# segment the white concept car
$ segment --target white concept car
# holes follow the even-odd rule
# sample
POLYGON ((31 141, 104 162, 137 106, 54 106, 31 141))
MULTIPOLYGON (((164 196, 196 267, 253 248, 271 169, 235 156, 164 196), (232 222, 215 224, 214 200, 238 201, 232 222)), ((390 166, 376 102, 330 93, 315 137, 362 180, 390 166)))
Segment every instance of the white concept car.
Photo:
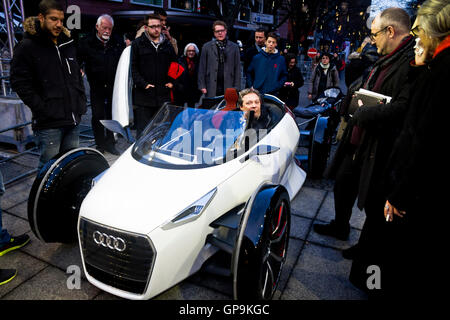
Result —
MULTIPOLYGON (((28 206, 29 219, 33 232, 44 242, 79 242, 83 266, 88 281, 102 290, 127 299, 149 299, 177 284, 199 270, 213 255, 220 252, 229 258, 223 266, 233 282, 234 299, 271 299, 274 293, 286 258, 290 226, 290 203, 303 185, 306 175, 294 157, 299 139, 299 131, 292 115, 282 101, 272 96, 264 96, 264 104, 273 120, 266 130, 252 138, 247 132, 248 121, 240 110, 223 111, 224 99, 218 96, 210 108, 185 108, 165 103, 141 135, 110 167, 102 154, 91 148, 78 148, 54 158, 40 171, 31 189, 28 206)), ((114 121, 104 124, 132 141, 129 126, 131 104, 129 60, 130 48, 126 48, 119 63, 114 92, 114 121)))

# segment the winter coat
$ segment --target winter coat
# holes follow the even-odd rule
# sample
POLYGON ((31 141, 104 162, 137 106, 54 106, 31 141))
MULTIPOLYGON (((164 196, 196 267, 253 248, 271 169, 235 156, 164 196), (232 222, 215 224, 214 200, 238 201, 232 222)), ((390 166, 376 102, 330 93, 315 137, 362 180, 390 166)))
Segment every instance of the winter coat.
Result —
POLYGON ((283 86, 280 91, 279 96, 280 99, 285 102, 288 107, 292 109, 298 106, 299 100, 299 88, 303 86, 304 80, 302 74, 300 70, 296 65, 292 69, 288 70, 288 74, 286 82, 293 82, 295 86, 283 86))
POLYGON ((76 57, 76 48, 68 30, 64 27, 57 39, 57 46, 41 28, 39 21, 36 17, 28 17, 24 23, 24 39, 15 46, 11 67, 10 79, 12 88, 22 100, 32 110, 32 126, 34 130, 54 128, 70 125, 77 125, 81 119, 81 115, 86 112, 86 98, 80 70, 76 57))
POLYGON ((261 52, 254 56, 247 71, 246 77, 247 87, 252 87, 258 90, 261 94, 265 94, 265 93, 278 95, 279 90, 282 88, 287 78, 287 71, 285 59, 277 50, 275 53, 268 53, 263 50, 261 52))
POLYGON ((367 70, 377 61, 379 57, 376 46, 371 44, 364 45, 364 47, 360 55, 356 58, 350 59, 350 62, 346 65, 345 72, 345 82, 347 87, 350 87, 352 83, 362 76, 365 78, 367 75, 367 70))
POLYGON ((201 95, 201 91, 197 88, 198 77, 198 73, 199 59, 196 57, 194 57, 194 67, 192 75, 189 73, 187 57, 183 56, 179 58, 178 62, 184 69, 183 73, 176 80, 174 84, 174 93, 175 103, 178 105, 182 105, 186 102, 189 104, 193 104, 199 101, 201 95))
POLYGON ((249 66, 254 56, 259 53, 262 49, 262 48, 257 47, 256 43, 254 43, 246 49, 243 56, 244 68, 244 73, 246 73, 249 66))
POLYGON ((439 193, 446 193, 446 189, 441 186, 438 177, 444 177, 448 167, 448 160, 443 150, 448 144, 448 80, 450 76, 450 37, 447 37, 447 46, 433 58, 427 66, 410 68, 410 75, 416 79, 412 86, 408 112, 401 132, 396 141, 388 166, 388 187, 389 191, 388 200, 396 208, 408 212, 422 208, 432 211, 424 212, 418 212, 421 216, 416 220, 420 222, 425 220, 436 221, 435 219, 422 216, 428 214, 434 215, 440 212, 431 210, 432 206, 442 209, 445 199, 439 197, 439 193))
POLYGON ((80 41, 78 48, 78 62, 82 68, 83 66, 90 86, 91 91, 95 91, 98 94, 103 91, 106 96, 112 96, 116 71, 121 54, 125 47, 125 46, 122 40, 112 36, 105 46, 97 37, 96 32, 93 32, 85 38, 80 41))
MULTIPOLYGON (((311 77, 311 83, 309 88, 308 93, 312 95, 313 99, 317 98, 322 92, 318 92, 320 83, 321 76, 324 72, 319 62, 312 72, 311 77)), ((326 77, 326 83, 325 88, 335 87, 339 87, 339 75, 335 65, 330 65, 327 72, 326 77)))
POLYGON ((168 76, 169 67, 171 63, 176 61, 176 56, 172 44, 166 39, 159 43, 156 49, 145 33, 134 41, 133 40, 131 52, 131 69, 134 86, 133 95, 133 101, 134 105, 142 107, 161 107, 166 102, 170 101, 170 89, 165 86, 169 82, 173 84, 175 80, 168 76), (145 89, 148 84, 156 86, 145 89))
POLYGON ((354 154, 353 158, 356 166, 360 168, 360 178, 358 196, 358 208, 363 209, 369 193, 369 188, 381 188, 382 176, 395 140, 403 123, 408 106, 408 100, 410 92, 410 85, 408 81, 409 64, 414 58, 413 48, 415 41, 409 36, 390 54, 379 59, 374 65, 363 86, 365 89, 372 90, 381 74, 384 73, 381 85, 377 92, 392 97, 391 103, 372 106, 361 106, 354 114, 346 129, 342 140, 336 151, 335 156, 328 170, 328 176, 332 177, 345 156, 350 152, 354 154), (351 141, 355 125, 361 128, 363 132, 359 144, 355 145, 351 141))
MULTIPOLYGON (((217 86, 217 77, 219 65, 219 55, 215 39, 204 44, 202 48, 201 53, 198 75, 198 89, 206 88, 207 90, 206 97, 212 97, 216 96, 217 86)), ((224 73, 224 91, 228 88, 235 88, 240 90, 241 86, 241 74, 240 51, 238 45, 228 40, 227 40, 225 52, 224 73)))

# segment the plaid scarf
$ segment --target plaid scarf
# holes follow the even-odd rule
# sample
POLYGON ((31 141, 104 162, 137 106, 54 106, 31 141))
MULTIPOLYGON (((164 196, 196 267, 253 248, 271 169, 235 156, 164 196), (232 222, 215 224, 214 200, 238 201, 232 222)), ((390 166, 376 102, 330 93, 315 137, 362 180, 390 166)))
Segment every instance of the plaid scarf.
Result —
POLYGON ((216 40, 216 44, 218 48, 219 58, 219 63, 223 64, 225 61, 225 52, 226 44, 227 40, 226 39, 223 41, 216 40))

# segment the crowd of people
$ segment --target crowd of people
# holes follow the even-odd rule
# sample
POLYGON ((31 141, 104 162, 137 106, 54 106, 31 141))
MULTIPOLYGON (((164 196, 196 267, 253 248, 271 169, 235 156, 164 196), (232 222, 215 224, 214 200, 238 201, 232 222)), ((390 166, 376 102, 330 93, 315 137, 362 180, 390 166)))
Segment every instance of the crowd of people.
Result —
MULTIPOLYGON (((346 65, 339 55, 324 52, 318 56, 309 80, 308 99, 314 100, 328 87, 339 87, 343 72, 348 90, 340 109, 342 134, 336 153, 326 173, 327 177, 334 180, 335 219, 328 224, 314 224, 314 232, 347 241, 351 229, 350 220, 354 204, 365 211, 366 217, 358 244, 343 251, 344 258, 353 260, 349 281, 372 297, 409 297, 415 293, 410 288, 429 288, 429 282, 444 274, 434 272, 436 256, 428 247, 436 245, 426 242, 437 236, 431 232, 441 204, 440 191, 434 178, 443 175, 444 166, 442 153, 445 104, 444 98, 450 63, 450 4, 448 0, 427 0, 418 10, 416 19, 411 29, 411 18, 404 9, 388 8, 376 16, 371 25, 371 32, 358 51, 350 55, 346 65), (351 115, 348 107, 358 89, 365 89, 391 97, 389 104, 365 105, 359 100, 360 107, 351 115), (373 291, 367 288, 367 267, 373 265, 380 266, 383 276, 383 289, 373 291)), ((299 104, 299 88, 306 83, 298 66, 297 55, 280 53, 278 47, 280 40, 277 33, 258 28, 254 34, 254 43, 241 52, 239 46, 227 37, 228 27, 224 21, 215 21, 212 26, 212 40, 201 45, 192 42, 180 49, 167 24, 167 13, 160 8, 145 18, 135 34, 124 39, 113 35, 114 19, 106 14, 100 16, 91 34, 76 44, 63 24, 64 10, 56 0, 44 0, 39 4, 40 15, 26 19, 24 39, 16 46, 11 66, 11 87, 33 112, 32 126, 40 153, 39 170, 56 155, 79 145, 79 126, 82 115, 86 113, 86 99, 83 77, 84 73, 89 83, 94 137, 98 151, 118 154, 113 135, 101 125, 100 120, 110 118, 115 75, 120 56, 126 46, 131 45, 131 71, 133 82, 134 125, 138 136, 165 101, 194 108, 200 99, 224 95, 227 88, 241 89, 241 77, 245 75, 246 87, 240 94, 241 110, 256 108, 261 111, 261 123, 266 120, 260 94, 271 94, 279 97, 291 110, 299 104)), ((30 242, 26 235, 12 237, 2 228, 0 214, 0 256, 30 242)), ((0 269, 0 285, 12 279, 16 271, 0 269)), ((0 196, 4 191, 0 173, 0 196)))

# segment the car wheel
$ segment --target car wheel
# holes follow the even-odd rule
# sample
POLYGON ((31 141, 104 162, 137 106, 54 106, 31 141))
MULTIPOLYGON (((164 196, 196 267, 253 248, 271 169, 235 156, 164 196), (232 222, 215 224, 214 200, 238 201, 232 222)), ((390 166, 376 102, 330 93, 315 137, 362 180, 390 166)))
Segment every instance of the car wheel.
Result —
POLYGON ((267 300, 272 299, 279 282, 283 266, 286 260, 290 228, 290 206, 289 197, 286 191, 282 192, 276 192, 273 198, 269 200, 264 199, 264 195, 254 200, 254 209, 250 210, 248 217, 243 217, 244 222, 242 226, 244 235, 241 241, 237 243, 234 260, 239 259, 233 262, 234 267, 233 271, 234 277, 234 298, 238 300, 248 299, 251 300, 267 300))
POLYGON ((259 299, 268 300, 272 298, 278 285, 282 269, 286 259, 287 250, 289 239, 290 219, 290 215, 288 211, 288 203, 284 200, 280 199, 272 215, 268 217, 267 226, 265 226, 264 234, 262 240, 263 241, 260 258, 261 258, 259 274, 258 297, 259 299))
POLYGON ((51 160, 39 173, 31 188, 28 203, 28 219, 32 230, 39 239, 45 242, 57 242, 70 243, 76 241, 77 237, 77 226, 79 210, 82 202, 91 188, 92 179, 110 167, 103 155, 96 150, 88 148, 78 148, 57 156, 51 160))

